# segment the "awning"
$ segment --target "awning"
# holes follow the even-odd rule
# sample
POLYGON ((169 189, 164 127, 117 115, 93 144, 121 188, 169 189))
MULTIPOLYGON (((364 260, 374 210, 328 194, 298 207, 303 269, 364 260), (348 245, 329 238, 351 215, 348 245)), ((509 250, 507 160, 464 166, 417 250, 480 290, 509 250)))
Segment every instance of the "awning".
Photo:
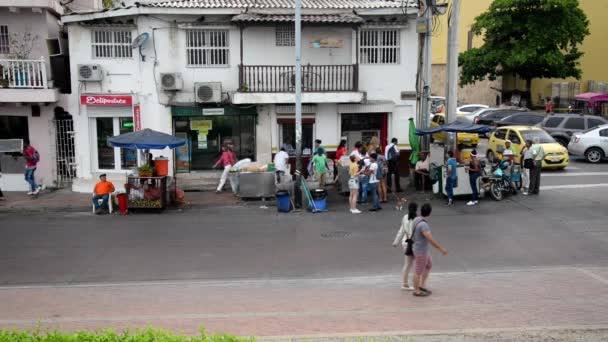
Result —
POLYGON ((458 119, 451 123, 439 126, 430 127, 425 129, 416 129, 416 135, 425 135, 434 134, 440 132, 465 133, 486 133, 494 129, 485 125, 480 125, 474 124, 462 119, 458 119))
POLYGON ((186 139, 180 138, 167 134, 149 129, 143 129, 145 130, 131 132, 108 138, 107 141, 109 146, 132 149, 154 149, 175 148, 186 144, 186 139))
MULTIPOLYGON (((329 15, 302 15, 302 22, 309 23, 329 23, 334 24, 338 23, 349 24, 360 24, 366 21, 362 18, 353 14, 333 14, 329 15)), ((295 15, 275 14, 242 13, 233 17, 231 21, 234 22, 246 22, 253 23, 260 22, 258 23, 267 22, 284 22, 289 23, 295 21, 295 15)))

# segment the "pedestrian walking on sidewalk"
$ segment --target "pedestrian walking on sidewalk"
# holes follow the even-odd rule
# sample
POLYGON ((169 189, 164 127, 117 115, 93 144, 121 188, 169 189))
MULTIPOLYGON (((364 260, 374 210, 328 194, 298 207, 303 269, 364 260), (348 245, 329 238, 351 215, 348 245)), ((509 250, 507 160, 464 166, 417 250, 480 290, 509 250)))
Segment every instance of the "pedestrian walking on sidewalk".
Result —
POLYGON ((362 213, 357 209, 356 204, 357 206, 357 201, 359 189, 359 176, 362 171, 358 163, 357 164, 357 159, 355 155, 350 155, 349 175, 350 177, 348 183, 350 192, 349 201, 349 205, 351 213, 356 214, 362 213))
POLYGON ((545 156, 545 152, 540 142, 539 137, 534 137, 532 147, 531 145, 532 154, 534 161, 534 165, 530 173, 530 185, 529 194, 539 194, 540 183, 541 181, 541 176, 542 162, 545 156))
POLYGON ((408 207, 408 214, 403 217, 401 223, 400 228, 393 242, 393 247, 397 247, 401 245, 404 251, 405 256, 403 269, 402 270, 402 284, 401 289, 412 291, 415 289, 408 281, 411 268, 414 262, 413 246, 412 233, 412 225, 417 216, 418 205, 414 202, 411 202, 408 207))
POLYGON ((394 176, 395 188, 395 192, 403 192, 400 185, 399 162, 399 155, 398 138, 392 138, 391 143, 386 147, 385 154, 385 158, 388 163, 387 186, 388 192, 392 192, 392 179, 394 176))
POLYGON ((534 167, 534 162, 533 155, 531 147, 532 147, 532 140, 527 140, 525 145, 522 150, 521 153, 522 158, 520 162, 523 167, 522 177, 523 189, 522 195, 529 195, 531 171, 534 167))
POLYGON ((413 246, 413 250, 415 261, 415 271, 414 284, 415 290, 413 295, 417 297, 425 297, 433 294, 427 287, 427 283, 430 272, 432 268, 432 259, 430 253, 429 243, 444 255, 447 255, 448 251, 433 238, 428 221, 432 211, 432 207, 430 203, 425 203, 421 209, 421 217, 417 217, 412 224, 412 234, 414 242, 413 246))
POLYGON ((221 166, 224 168, 221 176, 219 184, 216 190, 216 193, 220 193, 225 185, 231 166, 237 163, 236 157, 230 146, 222 146, 222 154, 219 160, 214 164, 214 168, 221 166))
POLYGON ((379 202, 378 189, 379 180, 377 179, 378 167, 377 159, 377 155, 375 152, 370 154, 370 161, 371 163, 368 169, 367 174, 369 177, 369 190, 372 196, 373 202, 373 207, 368 211, 378 211, 382 209, 379 202))
POLYGON ((316 151, 316 155, 312 159, 313 166, 314 168, 315 176, 319 183, 319 187, 322 189, 324 188, 326 183, 327 165, 327 157, 325 153, 323 148, 319 147, 316 151))
POLYGON ((26 160, 25 179, 30 185, 30 192, 26 193, 29 195, 37 195, 41 190, 43 186, 36 184, 35 177, 35 172, 37 168, 37 164, 40 160, 40 155, 38 151, 32 146, 31 147, 30 143, 27 139, 23 141, 24 145, 24 150, 23 154, 26 160))
POLYGON ((446 170, 447 170, 446 175, 446 184, 445 188, 448 198, 448 206, 453 206, 453 200, 454 196, 453 189, 456 185, 457 181, 457 161, 454 157, 453 151, 448 151, 447 153, 448 161, 447 159, 446 170))
POLYGON ((477 182, 479 177, 481 173, 481 168, 479 160, 477 157, 477 151, 473 150, 470 155, 471 159, 468 169, 471 190, 472 192, 472 199, 466 204, 469 206, 478 205, 479 196, 477 182))

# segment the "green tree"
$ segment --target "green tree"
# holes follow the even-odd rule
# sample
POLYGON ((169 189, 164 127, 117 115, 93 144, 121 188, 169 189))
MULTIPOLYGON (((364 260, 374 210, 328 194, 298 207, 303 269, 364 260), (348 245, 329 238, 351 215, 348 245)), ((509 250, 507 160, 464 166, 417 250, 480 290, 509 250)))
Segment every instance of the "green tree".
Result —
POLYGON ((107 9, 113 8, 114 6, 114 0, 103 0, 103 7, 107 9))
POLYGON ((585 14, 579 6, 579 0, 494 0, 487 11, 476 17, 471 29, 474 34, 484 36, 484 45, 459 54, 459 64, 461 68, 460 84, 465 85, 486 79, 494 80, 500 75, 515 75, 526 81, 528 91, 533 78, 562 78, 573 77, 580 79, 582 73, 578 61, 583 54, 578 47, 589 33, 589 23, 585 14))

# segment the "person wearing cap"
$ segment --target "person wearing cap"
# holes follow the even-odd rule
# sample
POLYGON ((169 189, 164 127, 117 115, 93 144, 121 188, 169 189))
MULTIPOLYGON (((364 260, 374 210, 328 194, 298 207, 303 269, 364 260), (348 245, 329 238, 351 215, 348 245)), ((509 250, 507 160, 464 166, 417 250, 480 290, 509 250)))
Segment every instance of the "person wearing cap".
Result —
POLYGON ((477 157, 477 151, 473 150, 470 155, 471 159, 468 168, 469 177, 472 194, 472 199, 466 204, 469 206, 477 205, 478 203, 479 195, 478 191, 477 182, 481 172, 481 168, 479 160, 477 157))
POLYGON ((507 160, 508 159, 510 167, 511 166, 512 166, 515 154, 512 146, 512 142, 510 140, 506 140, 505 143, 505 148, 502 154, 503 156, 503 160, 507 160))
POLYGON ((95 208, 95 214, 101 214, 104 210, 108 208, 108 204, 109 198, 111 193, 115 191, 114 184, 106 180, 106 174, 100 174, 100 181, 95 185, 94 190, 94 194, 92 200, 93 204, 95 208), (99 205, 99 199, 102 199, 102 206, 99 205))

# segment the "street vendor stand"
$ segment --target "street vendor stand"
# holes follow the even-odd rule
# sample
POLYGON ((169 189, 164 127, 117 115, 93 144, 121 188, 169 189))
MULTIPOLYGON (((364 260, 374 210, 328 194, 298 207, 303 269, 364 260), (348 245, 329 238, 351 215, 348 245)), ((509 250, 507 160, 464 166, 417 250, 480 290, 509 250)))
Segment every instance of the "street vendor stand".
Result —
POLYGON ((608 118, 608 94, 596 93, 584 93, 575 96, 576 104, 576 108, 582 110, 582 114, 599 115, 608 118))
MULTIPOLYGON (((146 164, 138 169, 137 174, 128 175, 127 180, 125 184, 128 208, 133 209, 165 209, 168 201, 168 186, 169 182, 168 171, 166 166, 168 162, 165 158, 158 158, 159 166, 155 171, 151 166, 146 164)), ((132 132, 108 138, 108 145, 114 147, 143 150, 144 154, 139 160, 147 161, 150 148, 160 150, 167 148, 175 148, 186 144, 186 140, 167 134, 149 129, 132 132)))
MULTIPOLYGON (((470 123, 460 118, 451 123, 424 129, 416 129, 416 135, 422 136, 425 135, 431 135, 440 132, 462 133, 461 132, 482 134, 491 131, 491 127, 484 125, 479 125, 470 123)), ((466 165, 459 164, 456 169, 458 180, 457 186, 454 187, 454 195, 457 196, 472 195, 472 190, 470 185, 468 172, 466 170, 466 165)), ((438 180, 433 185, 433 192, 436 194, 442 194, 447 196, 445 189, 447 174, 447 168, 442 165, 430 170, 432 179, 438 180)), ((481 183, 481 177, 477 179, 481 183)), ((478 184, 478 189, 482 188, 478 184)))

